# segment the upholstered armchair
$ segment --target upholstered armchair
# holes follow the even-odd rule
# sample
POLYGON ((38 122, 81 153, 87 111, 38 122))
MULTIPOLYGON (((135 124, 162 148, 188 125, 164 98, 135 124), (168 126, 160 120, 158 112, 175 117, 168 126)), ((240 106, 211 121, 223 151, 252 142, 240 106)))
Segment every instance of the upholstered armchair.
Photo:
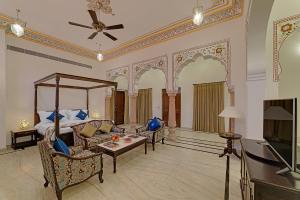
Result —
POLYGON ((150 131, 148 125, 151 119, 149 119, 145 126, 141 127, 136 129, 136 133, 141 136, 147 137, 147 142, 152 144, 153 151, 155 151, 155 145, 156 143, 161 141, 162 143, 163 144, 164 144, 165 134, 165 126, 164 121, 160 120, 162 119, 157 118, 160 122, 161 125, 160 128, 155 131, 150 131))
POLYGON ((72 126, 73 129, 74 143, 75 146, 83 146, 85 150, 86 149, 90 149, 91 150, 95 149, 96 145, 111 140, 111 136, 114 134, 119 133, 121 137, 125 135, 125 129, 123 128, 117 127, 112 120, 93 120, 91 121, 72 126), (102 124, 109 124, 113 126, 111 132, 109 133, 96 133, 95 136, 89 138, 87 137, 82 136, 80 133, 86 124, 87 123, 88 123, 93 126, 97 128, 97 129, 101 127, 102 124))
POLYGON ((38 145, 41 157, 44 173, 45 182, 44 186, 48 188, 49 182, 54 189, 55 189, 57 198, 58 200, 62 200, 62 194, 63 190, 69 187, 80 183, 90 178, 95 175, 98 175, 100 183, 104 182, 102 177, 103 173, 103 166, 102 153, 94 153, 88 150, 83 150, 83 147, 81 146, 74 147, 69 149, 70 153, 70 156, 64 154, 56 151, 52 146, 50 138, 54 133, 53 129, 49 128, 46 132, 44 139, 38 143, 38 145))

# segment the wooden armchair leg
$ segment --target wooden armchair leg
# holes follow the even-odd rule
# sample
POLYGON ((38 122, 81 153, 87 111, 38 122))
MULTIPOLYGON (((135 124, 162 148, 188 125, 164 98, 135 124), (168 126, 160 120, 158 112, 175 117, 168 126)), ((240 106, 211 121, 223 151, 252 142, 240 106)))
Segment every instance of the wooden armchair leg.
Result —
POLYGON ((45 180, 44 187, 48 187, 49 183, 49 182, 45 176, 44 177, 45 180))
POLYGON ((58 200, 62 200, 62 191, 56 191, 56 195, 58 200))
POLYGON ((162 140, 162 144, 166 144, 164 142, 165 138, 163 136, 162 140))
POLYGON ((154 152, 155 150, 155 143, 156 142, 152 143, 152 146, 154 152))
POLYGON ((104 182, 103 177, 103 170, 100 170, 99 175, 99 179, 100 183, 103 183, 104 182))

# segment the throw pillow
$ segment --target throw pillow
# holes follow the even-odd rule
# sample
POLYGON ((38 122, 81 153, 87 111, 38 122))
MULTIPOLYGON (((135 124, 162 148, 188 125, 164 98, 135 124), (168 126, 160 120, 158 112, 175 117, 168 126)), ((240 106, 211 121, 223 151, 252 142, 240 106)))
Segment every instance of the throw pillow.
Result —
MULTIPOLYGON (((53 112, 46 118, 49 120, 53 122, 55 121, 55 112, 53 112)), ((65 115, 63 115, 59 113, 58 114, 59 121, 60 120, 65 117, 63 116, 65 115)))
POLYGON ((84 136, 90 138, 88 137, 93 137, 95 134, 97 130, 97 128, 88 123, 86 123, 84 127, 80 132, 80 134, 84 136))
POLYGON ((53 148, 57 151, 65 154, 66 155, 70 155, 69 149, 65 143, 63 142, 64 141, 58 138, 55 138, 55 140, 53 144, 53 148))
POLYGON ((87 113, 83 112, 85 111, 80 110, 76 116, 78 118, 82 120, 85 120, 86 116, 87 118, 87 113))
POLYGON ((106 133, 110 133, 112 129, 113 125, 109 124, 101 124, 101 125, 99 129, 100 131, 106 133))
POLYGON ((160 120, 155 117, 151 120, 150 121, 148 125, 150 131, 155 131, 160 128, 161 124, 160 126, 160 120))

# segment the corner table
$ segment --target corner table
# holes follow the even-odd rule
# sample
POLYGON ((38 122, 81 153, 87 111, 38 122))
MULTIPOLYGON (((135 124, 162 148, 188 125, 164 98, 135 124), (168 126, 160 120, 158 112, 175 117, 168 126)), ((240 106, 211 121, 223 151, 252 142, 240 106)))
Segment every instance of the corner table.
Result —
POLYGON ((222 138, 227 139, 227 147, 224 148, 224 152, 218 156, 221 157, 222 157, 228 154, 231 155, 229 154, 234 154, 236 156, 240 159, 241 158, 240 154, 239 156, 236 150, 233 146, 233 141, 236 140, 240 140, 242 137, 243 136, 239 134, 229 133, 219 133, 219 136, 222 138))

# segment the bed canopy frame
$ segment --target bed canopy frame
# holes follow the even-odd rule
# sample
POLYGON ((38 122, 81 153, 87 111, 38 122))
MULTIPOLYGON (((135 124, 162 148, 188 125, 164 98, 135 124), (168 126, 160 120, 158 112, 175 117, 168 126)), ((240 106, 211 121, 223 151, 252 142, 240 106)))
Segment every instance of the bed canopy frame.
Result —
POLYGON ((56 136, 59 136, 60 129, 59 126, 59 100, 60 88, 72 89, 81 90, 85 90, 86 92, 86 106, 88 111, 89 109, 89 91, 93 89, 103 88, 108 87, 114 87, 115 90, 117 90, 117 82, 115 82, 104 80, 98 79, 79 76, 66 74, 58 73, 54 73, 39 80, 34 82, 35 91, 34 100, 34 124, 36 125, 40 120, 37 109, 38 100, 37 97, 38 88, 41 87, 50 87, 55 88, 56 92, 55 93, 55 132, 56 136), (66 79, 77 80, 86 82, 99 83, 100 85, 93 86, 89 87, 76 86, 72 85, 61 85, 60 83, 61 79, 66 79), (46 82, 51 80, 55 79, 55 84, 47 83, 46 82))

